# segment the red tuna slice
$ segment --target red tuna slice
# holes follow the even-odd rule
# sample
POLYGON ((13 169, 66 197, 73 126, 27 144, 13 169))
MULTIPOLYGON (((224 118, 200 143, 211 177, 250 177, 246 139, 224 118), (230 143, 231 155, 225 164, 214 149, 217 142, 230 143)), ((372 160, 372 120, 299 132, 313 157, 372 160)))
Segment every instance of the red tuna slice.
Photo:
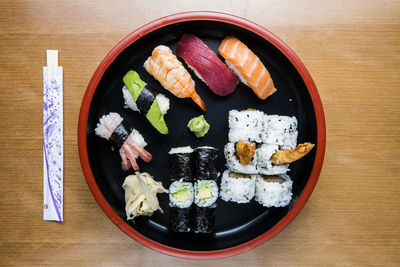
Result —
POLYGON ((213 92, 218 95, 223 96, 233 93, 239 81, 237 76, 233 73, 203 41, 194 35, 190 34, 184 34, 178 43, 176 52, 177 56, 183 59, 189 67, 191 67, 199 78, 204 81, 213 92))

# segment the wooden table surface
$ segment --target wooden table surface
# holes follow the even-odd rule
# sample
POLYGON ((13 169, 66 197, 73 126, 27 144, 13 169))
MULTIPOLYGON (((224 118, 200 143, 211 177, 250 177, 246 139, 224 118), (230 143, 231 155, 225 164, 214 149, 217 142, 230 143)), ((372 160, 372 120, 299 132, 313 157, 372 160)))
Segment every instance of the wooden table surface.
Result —
POLYGON ((324 165, 315 190, 305 207, 293 222, 272 240, 246 253, 224 259, 212 260, 208 264, 228 266, 295 265, 303 266, 344 265, 360 266, 377 265, 400 265, 400 161, 400 1, 318 1, 314 0, 288 1, 212 1, 155 1, 15 1, 2 0, 0 4, 0 149, 0 265, 79 265, 186 266, 201 266, 204 262, 179 259, 155 252, 134 241, 117 228, 100 209, 89 190, 81 169, 77 147, 77 125, 80 106, 87 85, 95 69, 111 48, 130 32, 144 24, 162 16, 184 11, 207 10, 226 12, 249 19, 267 28, 286 42, 302 60, 312 75, 320 94, 325 111, 327 131, 327 144, 324 165), (64 67, 64 223, 42 221, 42 67, 45 63, 45 49, 59 49, 59 63, 64 67))

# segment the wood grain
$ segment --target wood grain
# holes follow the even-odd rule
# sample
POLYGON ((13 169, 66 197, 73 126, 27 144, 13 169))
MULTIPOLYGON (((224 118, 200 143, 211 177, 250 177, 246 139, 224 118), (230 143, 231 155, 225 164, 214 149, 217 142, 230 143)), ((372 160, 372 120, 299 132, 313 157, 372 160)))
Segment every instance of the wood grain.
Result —
POLYGON ((177 12, 195 10, 212 10, 234 14, 251 20, 274 32, 296 52, 308 68, 319 90, 325 111, 327 130, 327 146, 325 162, 319 181, 308 203, 293 223, 272 240, 247 253, 224 259, 214 260, 207 263, 225 266, 280 266, 295 265, 302 266, 349 265, 353 266, 400 265, 400 197, 398 192, 400 188, 400 1, 248 1, 163 1, 2 1, 0 3, 0 149, 0 265, 67 265, 202 266, 204 262, 178 259, 155 252, 135 242, 120 231, 102 212, 89 191, 81 170, 77 148, 77 124, 80 104, 87 85, 96 67, 112 47, 134 29, 156 18, 177 12), (43 222, 42 217, 42 67, 45 63, 45 49, 59 49, 59 63, 64 67, 64 145, 65 152, 64 197, 64 223, 43 222))

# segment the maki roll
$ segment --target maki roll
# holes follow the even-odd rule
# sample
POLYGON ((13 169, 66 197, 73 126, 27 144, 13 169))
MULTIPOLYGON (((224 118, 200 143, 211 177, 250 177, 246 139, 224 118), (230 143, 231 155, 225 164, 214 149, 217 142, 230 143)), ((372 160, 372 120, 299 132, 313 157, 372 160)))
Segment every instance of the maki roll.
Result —
POLYGON ((181 179, 186 182, 193 182, 193 149, 189 146, 183 147, 172 148, 169 153, 170 155, 171 166, 170 173, 170 177, 171 181, 176 181, 181 179))
POLYGON ((249 203, 254 196, 255 192, 255 183, 256 175, 252 175, 236 173, 225 171, 222 176, 220 192, 220 197, 225 201, 230 201, 238 203, 249 203))
POLYGON ((168 134, 168 129, 163 117, 167 112, 169 108, 169 99, 151 88, 145 82, 141 80, 137 72, 131 70, 123 76, 123 81, 125 85, 122 89, 124 99, 126 105, 133 110, 145 115, 154 128, 155 128, 162 134, 168 134))
POLYGON ((255 200, 260 204, 266 207, 283 207, 289 205, 292 198, 292 181, 288 175, 283 174, 279 175, 275 175, 271 176, 263 175, 257 175, 256 181, 255 200))
POLYGON ((174 232, 190 232, 191 218, 192 218, 191 207, 194 197, 193 186, 191 183, 179 181, 174 181, 171 185, 169 189, 169 204, 170 208, 169 225, 169 229, 174 232))
POLYGON ((214 181, 218 178, 218 174, 216 169, 215 162, 217 158, 217 149, 216 149, 212 147, 204 146, 205 147, 200 147, 196 148, 194 152, 195 170, 194 175, 196 180, 214 180, 214 181))
POLYGON ((193 209, 192 230, 195 233, 201 233, 205 234, 214 232, 215 228, 216 205, 216 201, 218 197, 218 187, 216 182, 212 180, 198 180, 195 184, 195 190, 194 201, 195 205, 191 208, 193 209))
POLYGON ((190 146, 173 148, 169 152, 171 160, 171 181, 173 181, 169 189, 169 204, 170 208, 169 227, 169 231, 183 233, 189 232, 200 233, 212 233, 214 230, 216 201, 218 197, 218 187, 216 181, 218 175, 215 166, 215 159, 217 158, 216 149, 209 147, 199 147, 194 151, 190 146), (195 168, 196 177, 193 177, 193 168, 195 168), (194 188, 192 183, 195 178, 195 183, 194 188))
POLYGON ((133 129, 130 131, 128 127, 125 124, 122 117, 117 113, 110 112, 109 114, 102 116, 96 126, 95 130, 95 134, 110 141, 118 148, 122 160, 121 164, 124 171, 126 171, 133 167, 134 171, 140 169, 135 159, 140 156, 145 162, 151 161, 152 155, 147 151, 144 148, 147 144, 141 134, 137 130, 133 129))
POLYGON ((206 234, 211 233, 215 231, 215 224, 216 208, 216 204, 213 205, 209 207, 199 207, 196 205, 194 205, 193 210, 192 231, 195 233, 199 233, 206 234))

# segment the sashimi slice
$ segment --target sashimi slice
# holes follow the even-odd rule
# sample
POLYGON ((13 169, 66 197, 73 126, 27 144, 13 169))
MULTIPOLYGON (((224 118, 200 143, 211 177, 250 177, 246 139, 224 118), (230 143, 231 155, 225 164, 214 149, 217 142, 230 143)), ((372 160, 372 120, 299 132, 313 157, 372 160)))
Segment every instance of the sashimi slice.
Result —
POLYGON ((218 50, 221 56, 225 59, 228 66, 231 69, 237 74, 242 82, 251 88, 258 98, 263 99, 263 100, 277 91, 270 74, 261 61, 245 44, 235 37, 227 36, 221 43, 218 50))
POLYGON ((195 74, 204 82, 207 84, 211 91, 218 95, 223 96, 233 93, 239 81, 238 77, 231 71, 205 43, 199 38, 191 34, 184 34, 178 43, 176 52, 177 56, 183 59, 189 67, 193 69, 195 74))

